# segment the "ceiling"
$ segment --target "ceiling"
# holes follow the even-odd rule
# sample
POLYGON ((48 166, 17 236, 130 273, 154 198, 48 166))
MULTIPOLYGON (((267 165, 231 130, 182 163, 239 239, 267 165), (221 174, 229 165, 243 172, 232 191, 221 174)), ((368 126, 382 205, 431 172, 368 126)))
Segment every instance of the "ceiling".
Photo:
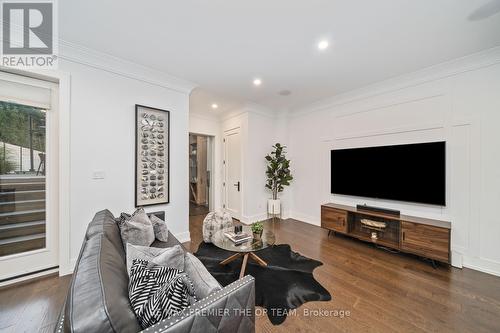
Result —
POLYGON ((302 1, 278 0, 191 0, 138 2, 130 0, 113 1, 109 0, 65 0, 59 2, 60 20, 60 37, 64 40, 129 60, 199 84, 197 105, 217 103, 221 110, 227 109, 225 104, 251 102, 280 110, 295 109, 321 99, 442 62, 500 45, 500 18, 498 0, 313 0, 302 1), (316 48, 320 39, 329 39, 330 47, 321 52, 316 48), (262 85, 256 88, 251 82, 257 77, 262 79, 262 85), (277 93, 287 89, 292 93, 285 97, 277 93))

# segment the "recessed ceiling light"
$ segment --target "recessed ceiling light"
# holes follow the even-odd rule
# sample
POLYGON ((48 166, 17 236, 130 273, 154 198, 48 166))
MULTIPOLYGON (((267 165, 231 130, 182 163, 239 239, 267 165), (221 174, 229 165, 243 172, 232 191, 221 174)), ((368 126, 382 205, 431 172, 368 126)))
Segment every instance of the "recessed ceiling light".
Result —
POLYGON ((330 43, 326 40, 323 40, 318 43, 318 49, 320 50, 324 50, 328 48, 329 44, 330 43))
POLYGON ((212 106, 211 104, 212 109, 217 109, 218 108, 218 104, 213 103, 212 106))
POLYGON ((253 84, 256 86, 260 86, 262 83, 261 79, 257 78, 253 80, 253 84))

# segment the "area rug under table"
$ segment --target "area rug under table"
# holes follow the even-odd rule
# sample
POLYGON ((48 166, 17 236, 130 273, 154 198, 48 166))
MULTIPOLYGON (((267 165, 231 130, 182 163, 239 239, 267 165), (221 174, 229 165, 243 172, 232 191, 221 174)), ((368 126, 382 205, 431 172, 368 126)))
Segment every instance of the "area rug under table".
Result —
MULTIPOLYGON (((282 244, 269 247, 257 252, 258 256, 268 263, 268 267, 263 267, 249 259, 245 273, 251 275, 255 278, 256 290, 256 305, 265 308, 268 316, 272 324, 277 325, 283 323, 289 311, 309 301, 331 301, 330 293, 315 280, 312 273, 315 268, 322 265, 321 262, 303 256, 291 250, 290 245, 282 244)), ((220 265, 221 261, 229 257, 233 253, 219 248, 212 244, 202 242, 195 254, 211 273, 224 287, 238 279, 243 259, 238 259, 224 266, 220 265)))

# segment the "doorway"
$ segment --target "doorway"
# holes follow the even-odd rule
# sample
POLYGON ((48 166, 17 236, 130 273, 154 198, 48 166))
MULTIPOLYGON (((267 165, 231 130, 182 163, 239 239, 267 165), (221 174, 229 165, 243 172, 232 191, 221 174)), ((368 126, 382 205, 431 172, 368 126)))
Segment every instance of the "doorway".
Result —
POLYGON ((214 137, 191 133, 189 135, 189 198, 190 206, 189 211, 191 216, 205 215, 212 210, 213 204, 212 184, 213 166, 214 157, 213 156, 214 148, 213 150, 214 137))
POLYGON ((19 277, 50 270, 57 269, 58 265, 58 166, 58 113, 57 106, 58 84, 4 72, 0 72, 0 279, 0 284, 19 277))

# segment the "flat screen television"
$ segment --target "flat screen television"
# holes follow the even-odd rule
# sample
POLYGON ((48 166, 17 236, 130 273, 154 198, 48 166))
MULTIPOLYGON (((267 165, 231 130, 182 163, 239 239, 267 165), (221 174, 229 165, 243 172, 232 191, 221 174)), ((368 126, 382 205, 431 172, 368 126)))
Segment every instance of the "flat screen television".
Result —
POLYGON ((447 205, 445 192, 446 176, 445 154, 446 142, 432 142, 428 143, 409 144, 348 149, 331 150, 331 193, 336 194, 420 203, 443 206, 447 205))

